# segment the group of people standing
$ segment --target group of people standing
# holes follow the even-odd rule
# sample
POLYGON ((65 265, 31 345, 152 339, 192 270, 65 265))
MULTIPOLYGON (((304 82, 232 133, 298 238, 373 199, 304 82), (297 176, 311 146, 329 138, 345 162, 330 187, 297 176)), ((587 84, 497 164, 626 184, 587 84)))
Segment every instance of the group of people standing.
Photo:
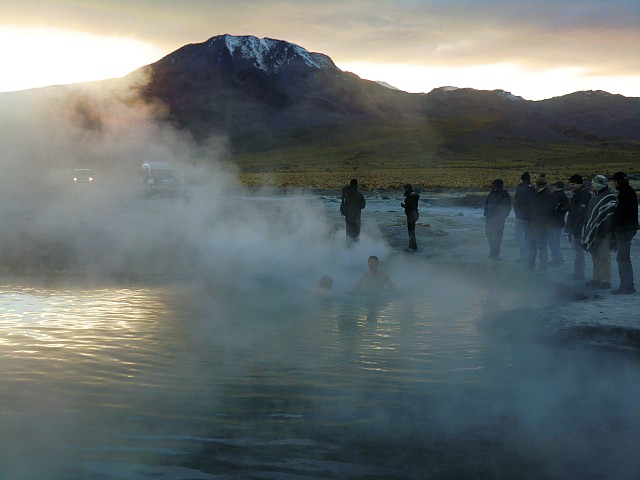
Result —
MULTIPOLYGON (((549 185, 545 174, 538 175, 532 183, 530 173, 524 172, 514 194, 513 202, 501 179, 495 179, 491 184, 491 190, 484 202, 485 232, 489 247, 489 259, 499 260, 505 222, 513 207, 515 215, 514 232, 520 255, 518 261, 525 262, 529 270, 541 274, 547 273, 547 267, 565 264, 561 248, 562 233, 566 233, 574 254, 572 278, 577 281, 585 280, 585 251, 591 255, 593 267, 593 278, 587 282, 587 286, 603 290, 611 289, 611 250, 615 250, 620 282, 618 288, 612 291, 616 294, 628 294, 636 292, 630 253, 632 240, 639 229, 638 216, 638 198, 625 173, 617 171, 611 179, 617 195, 609 188, 609 179, 603 175, 595 175, 591 181, 591 189, 587 188, 582 177, 576 173, 569 178, 570 199, 565 193, 565 184, 560 180, 549 185)), ((361 211, 366 207, 366 200, 358 188, 357 179, 352 179, 347 187, 343 188, 340 212, 345 218, 347 245, 358 241, 361 227, 361 211)), ((404 199, 401 205, 406 215, 409 243, 406 250, 412 252, 417 250, 415 229, 419 214, 418 209, 419 195, 408 183, 404 188, 404 199)))
MULTIPOLYGON (((607 176, 597 175, 591 179, 591 193, 580 175, 573 175, 568 179, 572 197, 565 195, 563 182, 557 181, 549 186, 545 174, 538 175, 532 184, 530 173, 524 172, 515 192, 513 206, 515 217, 514 235, 520 252, 518 261, 525 262, 530 270, 544 274, 549 266, 556 266, 564 263, 560 245, 562 233, 566 233, 574 253, 573 280, 585 280, 585 251, 591 255, 593 266, 593 277, 586 285, 603 290, 611 289, 611 265, 610 250, 616 250, 620 284, 612 293, 618 294, 635 293, 633 273, 630 254, 631 242, 638 230, 638 199, 624 172, 617 172, 611 177, 617 195, 609 188, 607 176)), ((489 244, 489 259, 500 260, 500 249, 505 221, 512 209, 512 200, 501 179, 495 179, 491 185, 491 191, 486 198, 484 211, 486 236, 489 244)))

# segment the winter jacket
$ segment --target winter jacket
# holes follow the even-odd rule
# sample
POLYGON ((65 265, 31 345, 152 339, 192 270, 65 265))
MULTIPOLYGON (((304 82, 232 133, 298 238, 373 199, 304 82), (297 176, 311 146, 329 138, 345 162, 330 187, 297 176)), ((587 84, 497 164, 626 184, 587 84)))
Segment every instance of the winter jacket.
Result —
POLYGON ((401 205, 404 209, 406 215, 410 215, 413 211, 414 212, 418 210, 418 202, 420 197, 418 193, 413 191, 404 197, 404 201, 401 205))
POLYGON ((536 192, 533 204, 532 203, 531 214, 529 221, 530 227, 535 230, 546 230, 552 225, 553 215, 555 205, 553 197, 549 189, 545 186, 540 190, 536 192))
POLYGON ((361 210, 365 208, 366 202, 364 196, 356 189, 352 187, 345 187, 342 191, 342 199, 340 209, 341 214, 348 219, 357 219, 361 217, 361 210))
POLYGON ((561 228, 561 229, 565 227, 565 217, 570 206, 568 198, 563 190, 555 190, 557 191, 551 192, 552 202, 554 204, 554 208, 552 217, 551 222, 551 226, 557 228, 561 228))
POLYGON ((513 205, 516 218, 523 220, 528 220, 530 219, 532 204, 534 200, 536 192, 535 189, 531 183, 523 182, 517 186, 514 198, 514 203, 513 205))
POLYGON ((511 198, 508 192, 501 187, 497 187, 489 193, 485 201, 484 214, 487 220, 495 220, 500 219, 504 220, 510 213, 512 204, 511 202, 511 198))
POLYGON ((616 207, 613 216, 613 232, 637 231, 639 229, 638 216, 638 199, 635 191, 628 183, 624 183, 618 186, 618 193, 616 207))
POLYGON ((569 212, 566 221, 565 232, 576 237, 582 237, 582 231, 585 221, 586 212, 591 198, 591 193, 584 186, 574 193, 570 200, 569 212))

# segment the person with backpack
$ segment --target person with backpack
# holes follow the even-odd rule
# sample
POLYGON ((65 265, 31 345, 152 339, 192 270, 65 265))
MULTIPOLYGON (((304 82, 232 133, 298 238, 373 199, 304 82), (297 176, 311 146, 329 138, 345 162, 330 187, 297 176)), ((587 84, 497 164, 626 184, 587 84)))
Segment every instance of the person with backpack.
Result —
POLYGON ((343 188, 340 209, 341 215, 345 217, 346 234, 347 246, 358 241, 361 227, 361 210, 365 208, 366 202, 365 198, 358 190, 358 183, 357 179, 351 179, 349 186, 343 188))
POLYGON ((409 239, 409 243, 406 251, 413 252, 417 250, 417 245, 415 231, 416 223, 419 217, 418 207, 419 195, 409 183, 404 186, 404 201, 400 204, 404 209, 407 220, 407 226, 409 239))

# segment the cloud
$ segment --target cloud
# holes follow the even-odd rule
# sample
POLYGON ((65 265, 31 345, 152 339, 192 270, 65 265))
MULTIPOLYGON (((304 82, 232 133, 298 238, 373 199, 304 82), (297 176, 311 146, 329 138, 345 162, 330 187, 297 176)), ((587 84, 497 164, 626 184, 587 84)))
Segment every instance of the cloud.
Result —
MULTIPOLYGON (((192 1, 181 2, 153 1, 126 2, 119 0, 92 2, 79 8, 74 3, 49 5, 33 0, 3 6, 3 22, 50 25, 93 32, 98 34, 127 36, 156 46, 167 54, 187 43, 197 43, 219 34, 249 35, 276 38, 296 43, 309 50, 328 54, 338 65, 354 63, 414 65, 423 68, 466 68, 496 65, 516 65, 523 70, 537 71, 570 69, 600 78, 600 89, 630 95, 640 91, 637 75, 640 65, 636 49, 640 43, 640 12, 635 2, 626 0, 604 1, 523 2, 421 1, 412 0, 371 2, 362 0, 318 2, 288 0, 251 2, 251 8, 247 8, 247 2, 218 1, 213 8, 208 2, 192 1), (631 81, 622 79, 613 82, 612 77, 634 77, 631 81), (612 87, 631 84, 622 92, 612 87)), ((515 79, 506 78, 500 88, 517 91, 515 79)), ((579 82, 572 91, 586 88, 579 82)))

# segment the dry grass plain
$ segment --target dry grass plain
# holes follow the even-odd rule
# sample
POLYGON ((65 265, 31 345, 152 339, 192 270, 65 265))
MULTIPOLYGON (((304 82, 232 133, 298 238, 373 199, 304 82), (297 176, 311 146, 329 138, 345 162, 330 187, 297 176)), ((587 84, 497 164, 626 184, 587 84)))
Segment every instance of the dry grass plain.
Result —
POLYGON ((406 182, 422 188, 463 189, 475 190, 487 188, 493 179, 502 178, 506 186, 514 186, 520 183, 520 176, 523 171, 529 171, 533 179, 538 173, 544 173, 552 181, 560 180, 567 184, 570 176, 577 173, 588 179, 599 172, 611 176, 615 171, 637 172, 637 165, 623 162, 612 162, 608 164, 596 164, 548 167, 544 165, 494 166, 449 166, 402 168, 363 168, 326 171, 326 168, 315 171, 289 171, 285 169, 268 168, 264 171, 240 172, 240 180, 249 187, 270 186, 281 188, 309 188, 328 189, 341 188, 352 178, 358 178, 361 190, 388 189, 400 189, 406 182))
POLYGON ((380 125, 367 124, 343 129, 305 129, 285 137, 255 139, 244 152, 238 152, 230 159, 239 169, 242 181, 249 186, 263 186, 330 189, 345 185, 352 178, 357 178, 363 190, 397 188, 407 183, 426 188, 463 189, 485 189, 494 178, 502 178, 507 186, 517 186, 522 171, 529 171, 533 177, 542 172, 553 181, 559 179, 567 183, 569 176, 577 173, 588 179, 599 172, 608 175, 620 170, 630 173, 640 173, 640 142, 634 140, 578 143, 565 142, 543 143, 532 141, 499 140, 485 142, 462 136, 458 130, 443 122, 426 126, 421 122, 380 125))

